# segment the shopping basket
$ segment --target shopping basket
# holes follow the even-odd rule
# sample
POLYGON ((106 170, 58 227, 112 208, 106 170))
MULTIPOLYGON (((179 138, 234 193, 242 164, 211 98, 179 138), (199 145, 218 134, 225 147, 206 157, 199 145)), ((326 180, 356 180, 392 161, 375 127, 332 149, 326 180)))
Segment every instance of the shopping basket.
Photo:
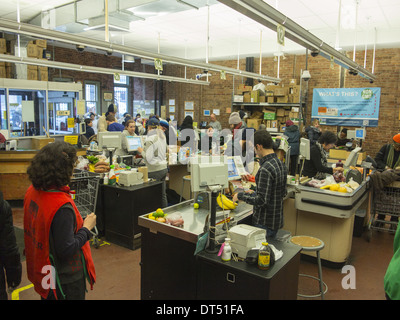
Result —
POLYGON ((372 199, 372 213, 368 225, 368 233, 367 238, 369 242, 372 237, 372 230, 382 231, 391 233, 395 233, 397 228, 398 222, 398 218, 400 215, 400 182, 396 181, 384 187, 381 191, 377 192, 374 191, 372 199), (385 219, 390 216, 390 219, 385 219))
MULTIPOLYGON (((83 170, 76 169, 73 174, 70 184, 70 191, 76 205, 83 219, 88 215, 96 210, 96 207, 100 176, 97 174, 83 170)), ((97 248, 99 247, 98 231, 96 226, 90 231, 93 236, 92 241, 94 247, 97 248)))

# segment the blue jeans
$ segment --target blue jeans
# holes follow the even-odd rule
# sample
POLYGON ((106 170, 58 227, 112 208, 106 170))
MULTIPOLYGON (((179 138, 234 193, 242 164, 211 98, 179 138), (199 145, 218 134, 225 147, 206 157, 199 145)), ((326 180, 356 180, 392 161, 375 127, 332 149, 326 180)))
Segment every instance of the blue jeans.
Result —
POLYGON ((267 241, 274 240, 276 239, 276 237, 278 230, 273 230, 269 228, 264 225, 256 224, 253 225, 258 228, 265 229, 267 231, 266 235, 267 241))

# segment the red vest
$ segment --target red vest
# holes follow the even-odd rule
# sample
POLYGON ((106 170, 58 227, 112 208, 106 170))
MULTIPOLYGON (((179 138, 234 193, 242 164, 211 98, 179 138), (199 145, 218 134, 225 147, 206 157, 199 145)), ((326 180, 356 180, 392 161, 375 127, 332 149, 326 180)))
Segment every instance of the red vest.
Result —
MULTIPOLYGON (((43 191, 37 190, 31 185, 26 192, 24 202, 24 234, 26 262, 28 278, 33 284, 36 292, 46 299, 50 289, 43 288, 42 283, 43 278, 48 275, 48 271, 42 273, 42 267, 52 265, 49 256, 49 237, 51 225, 54 215, 64 204, 69 203, 73 206, 76 218, 76 227, 75 234, 83 225, 83 220, 74 202, 69 195, 69 187, 64 187, 63 190, 51 191, 43 191)), ((87 242, 81 247, 85 260, 85 264, 90 280, 91 290, 96 278, 89 242, 87 242)), ((57 297, 55 290, 53 290, 55 297, 57 297)))

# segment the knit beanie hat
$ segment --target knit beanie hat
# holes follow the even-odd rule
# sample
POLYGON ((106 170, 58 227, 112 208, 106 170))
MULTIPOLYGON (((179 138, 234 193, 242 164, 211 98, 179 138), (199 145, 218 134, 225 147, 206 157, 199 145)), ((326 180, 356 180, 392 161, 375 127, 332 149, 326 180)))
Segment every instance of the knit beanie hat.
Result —
POLYGON ((238 124, 242 121, 240 117, 238 112, 232 112, 229 118, 229 124, 234 124, 234 125, 238 124))
POLYGON ((289 120, 287 120, 286 123, 286 127, 292 126, 294 124, 293 121, 289 120))
POLYGON ((116 113, 117 112, 117 108, 114 104, 110 104, 108 108, 108 112, 112 112, 116 113))
POLYGON ((169 129, 169 125, 167 121, 163 119, 161 120, 160 120, 159 124, 161 125, 159 126, 165 127, 163 128, 169 129))
POLYGON ((400 134, 398 134, 393 137, 393 141, 400 144, 400 134))

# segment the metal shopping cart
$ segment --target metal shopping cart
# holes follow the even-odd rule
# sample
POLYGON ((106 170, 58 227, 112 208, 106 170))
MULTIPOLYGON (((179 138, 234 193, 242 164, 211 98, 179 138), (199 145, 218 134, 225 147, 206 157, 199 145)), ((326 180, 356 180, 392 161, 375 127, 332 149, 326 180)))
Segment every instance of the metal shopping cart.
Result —
POLYGON ((400 182, 396 181, 386 186, 379 192, 374 192, 372 199, 372 213, 368 225, 368 231, 367 240, 370 241, 372 237, 372 230, 383 231, 391 233, 395 233, 397 228, 398 223, 398 219, 400 215, 400 182))
MULTIPOLYGON (((94 173, 83 170, 76 169, 73 174, 70 184, 70 191, 76 205, 83 219, 85 219, 88 214, 95 212, 96 208, 97 199, 100 177, 99 175, 94 173)), ((96 225, 90 232, 93 234, 92 243, 95 248, 99 247, 98 231, 96 225)))

